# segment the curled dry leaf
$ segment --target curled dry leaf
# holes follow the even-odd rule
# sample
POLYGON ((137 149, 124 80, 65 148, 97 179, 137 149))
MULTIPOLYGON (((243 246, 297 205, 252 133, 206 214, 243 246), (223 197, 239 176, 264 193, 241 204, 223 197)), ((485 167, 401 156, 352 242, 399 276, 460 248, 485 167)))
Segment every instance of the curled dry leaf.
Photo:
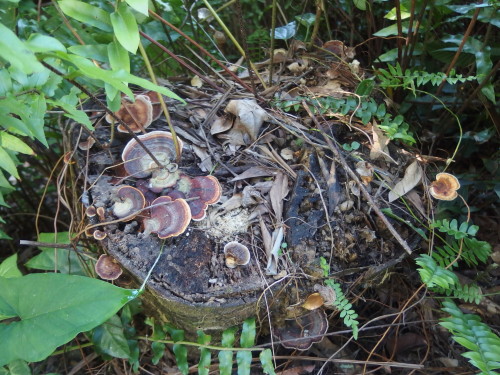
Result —
POLYGON ((244 145, 256 140, 263 122, 268 120, 268 114, 257 104, 255 100, 244 99, 242 100, 231 100, 226 107, 225 111, 236 116, 236 120, 233 127, 230 131, 230 136, 235 139, 241 139, 244 143, 244 145))
POLYGON ((269 194, 272 207, 274 212, 276 216, 276 222, 279 223, 281 222, 283 211, 283 205, 285 197, 289 194, 288 182, 288 178, 286 174, 279 172, 276 176, 269 194))
POLYGON ((200 78, 199 76, 195 75, 191 80, 191 86, 198 88, 201 88, 203 86, 203 82, 200 78))
POLYGON ((394 187, 389 193, 389 202, 392 202, 407 193, 420 183, 422 178, 422 168, 416 160, 406 169, 403 179, 397 183, 394 187))
POLYGON ((397 164, 391 156, 390 157, 388 146, 390 140, 382 131, 378 126, 375 120, 373 120, 372 130, 373 138, 373 144, 370 151, 370 159, 382 159, 393 162, 397 164))
POLYGON ((374 169, 372 165, 368 162, 364 161, 361 161, 356 164, 356 171, 359 175, 364 185, 369 185, 373 178, 374 169))

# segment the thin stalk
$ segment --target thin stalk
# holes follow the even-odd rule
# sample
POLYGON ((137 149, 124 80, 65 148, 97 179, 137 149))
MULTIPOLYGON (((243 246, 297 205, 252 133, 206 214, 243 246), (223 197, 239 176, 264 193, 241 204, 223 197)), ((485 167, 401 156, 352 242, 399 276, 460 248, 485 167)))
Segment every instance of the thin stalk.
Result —
MULTIPOLYGON (((171 133, 176 153, 176 162, 179 163, 181 159, 181 153, 180 144, 174 128, 172 124, 170 115, 166 104, 164 100, 162 95, 157 95, 168 125, 169 129, 171 133)), ((139 49, 144 62, 148 71, 148 73, 152 81, 156 85, 158 85, 157 79, 152 67, 148 56, 141 41, 139 43, 139 49)))
POLYGON ((276 22, 276 18, 277 0, 273 0, 272 6, 271 25, 271 32, 270 53, 269 74, 269 85, 272 86, 273 69, 274 57, 275 35, 276 22))

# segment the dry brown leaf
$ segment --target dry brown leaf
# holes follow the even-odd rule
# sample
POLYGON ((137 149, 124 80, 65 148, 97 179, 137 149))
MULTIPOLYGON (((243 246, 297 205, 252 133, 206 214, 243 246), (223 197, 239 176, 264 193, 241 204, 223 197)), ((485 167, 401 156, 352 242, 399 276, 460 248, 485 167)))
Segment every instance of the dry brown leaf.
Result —
POLYGON ((272 208, 275 214, 277 223, 281 223, 283 211, 283 206, 284 198, 288 195, 289 191, 288 184, 288 178, 286 174, 279 172, 276 176, 269 194, 272 208))
POLYGON ((338 98, 342 96, 343 91, 341 87, 341 82, 338 80, 330 80, 325 84, 326 85, 309 87, 308 91, 314 94, 329 96, 334 96, 332 97, 338 98))
POLYGON ((269 259, 271 255, 272 245, 272 238, 270 232, 269 232, 265 223, 261 215, 259 218, 259 222, 261 230, 264 248, 265 250, 267 259, 269 259))
POLYGON ((321 294, 317 292, 308 296, 306 300, 302 305, 302 307, 308 310, 314 310, 324 305, 324 300, 321 294))
POLYGON ((241 133, 244 141, 245 139, 244 135, 248 135, 251 142, 256 140, 260 129, 264 121, 267 121, 268 117, 267 113, 257 104, 255 100, 245 99, 241 100, 231 100, 226 107, 225 111, 236 116, 237 120, 234 125, 232 131, 237 131, 241 133))
POLYGON ((192 145, 193 150, 198 157, 199 157, 201 161, 198 165, 200 169, 204 172, 208 172, 213 170, 214 168, 211 158, 210 154, 206 151, 206 149, 199 147, 195 145, 192 145))
POLYGON ((292 149, 288 148, 285 148, 280 151, 280 154, 283 159, 288 161, 293 160, 294 156, 294 153, 292 149))
POLYGON ((388 161, 395 162, 394 159, 390 156, 388 148, 389 140, 380 129, 375 121, 373 121, 372 129, 373 135, 373 143, 372 147, 370 151, 370 159, 383 159, 388 161))
POLYGON ((325 305, 333 305, 336 299, 336 294, 334 290, 332 288, 324 286, 319 284, 315 284, 314 287, 314 291, 318 292, 322 297, 325 305))
POLYGON ((238 175, 229 181, 230 182, 234 182, 246 179, 260 177, 267 177, 276 175, 277 171, 269 168, 258 166, 253 166, 255 167, 251 167, 242 173, 238 175))
POLYGON ((359 175, 364 185, 368 185, 373 179, 374 168, 373 167, 369 162, 363 161, 361 161, 356 164, 356 171, 359 175))
POLYGON ((242 193, 236 193, 229 199, 220 206, 219 209, 224 211, 227 212, 238 208, 241 207, 242 203, 242 193))
POLYGON ((389 202, 392 202, 400 197, 404 195, 411 190, 421 182, 422 176, 422 169, 416 159, 405 171, 403 179, 399 181, 389 193, 389 197, 388 198, 389 202))
POLYGON ((224 116, 220 117, 216 117, 211 126, 211 130, 210 131, 212 135, 218 134, 227 131, 233 126, 233 121, 228 117, 230 116, 224 116))

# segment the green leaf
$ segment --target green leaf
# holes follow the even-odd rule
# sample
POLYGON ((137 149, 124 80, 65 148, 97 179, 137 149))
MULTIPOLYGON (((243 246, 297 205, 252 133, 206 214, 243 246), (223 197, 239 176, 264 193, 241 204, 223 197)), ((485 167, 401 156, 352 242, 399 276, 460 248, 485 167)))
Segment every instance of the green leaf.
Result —
POLYGON ((315 14, 311 13, 306 13, 299 16, 296 16, 295 18, 299 23, 308 28, 312 26, 314 23, 316 18, 315 14))
POLYGON ((276 39, 287 40, 291 38, 296 34, 297 28, 296 21, 293 21, 284 26, 275 28, 274 33, 274 38, 276 39))
POLYGON ((36 58, 33 52, 29 50, 19 38, 9 29, 0 22, 0 57, 8 61, 13 66, 26 74, 28 74, 41 71, 45 69, 41 63, 36 58))
MULTIPOLYGON (((219 365, 220 375, 232 375, 232 365, 233 351, 228 351, 224 350, 219 352, 218 356, 219 360, 219 365)), ((223 331, 221 343, 223 347, 232 348, 235 341, 235 334, 237 330, 237 327, 232 327, 223 331)))
POLYGON ((85 126, 92 131, 95 129, 89 119, 88 115, 83 111, 79 110, 72 105, 66 103, 60 100, 50 100, 50 99, 46 101, 53 106, 63 108, 66 117, 72 119, 76 122, 85 126))
POLYGON ((116 358, 123 358, 128 359, 130 356, 130 351, 127 340, 124 334, 124 331, 121 319, 115 313, 109 320, 92 330, 91 339, 98 353, 103 353, 116 358))
POLYGON ((26 125, 30 130, 34 137, 47 147, 49 147, 45 136, 44 127, 44 118, 47 108, 46 101, 44 95, 33 94, 29 95, 28 94, 26 99, 30 105, 29 110, 29 116, 26 120, 26 125))
POLYGON ((78 333, 90 330, 108 319, 130 300, 136 297, 138 291, 123 289, 99 280, 79 276, 47 273, 48 274, 31 274, 22 277, 6 279, 0 277, 0 317, 5 318, 15 317, 20 319, 6 324, 0 324, 0 367, 17 359, 33 362, 43 360, 53 352, 57 347, 66 343, 75 337, 78 333), (29 298, 19 298, 19 296, 29 296, 29 298))
MULTIPOLYGON (((65 249, 46 247, 40 247, 38 248, 43 251, 29 260, 25 265, 29 268, 43 270, 54 271, 57 262, 57 271, 66 274, 80 275, 84 276, 86 274, 82 263, 85 262, 71 249, 65 249)), ((56 237, 54 233, 39 233, 38 241, 42 242, 62 244, 69 244, 69 232, 59 232, 56 237)), ((87 267, 89 261, 87 261, 87 267)))
POLYGON ((75 45, 68 48, 70 52, 83 57, 92 59, 103 62, 108 62, 107 49, 107 44, 88 44, 86 45, 75 45))
MULTIPOLYGON (((16 360, 8 364, 8 371, 5 371, 4 375, 30 375, 32 374, 31 370, 26 361, 20 360, 16 360)), ((0 367, 0 375, 2 375, 1 369, 0 367)))
MULTIPOLYGON (((172 348, 176 359, 177 365, 182 374, 187 375, 189 372, 189 366, 187 360, 187 349, 185 345, 179 344, 174 344, 172 348)), ((164 327, 171 337, 174 342, 180 341, 184 341, 184 331, 175 328, 167 324, 164 327)))
POLYGON ((53 37, 41 34, 35 33, 31 34, 25 44, 30 50, 36 53, 37 52, 63 51, 65 53, 66 49, 62 43, 57 39, 53 37))
POLYGON ((12 83, 11 76, 7 69, 0 69, 0 96, 5 96, 8 92, 12 91, 12 83))
POLYGON ((249 318, 244 321, 241 335, 240 342, 242 348, 249 348, 253 346, 254 346, 255 341, 256 329, 255 318, 249 318))
POLYGON ((143 14, 146 16, 148 16, 148 0, 125 0, 128 5, 138 12, 143 14))
POLYGON ((238 375, 250 375, 252 357, 252 353, 249 351, 238 351, 236 357, 238 368, 238 375))
MULTIPOLYGON (((208 375, 211 362, 211 353, 209 349, 205 348, 200 348, 200 360, 198 366, 198 375, 208 375)), ((206 345, 210 344, 211 336, 205 334, 200 330, 198 330, 197 333, 198 336, 197 341, 199 344, 206 345)))
POLYGON ((135 54, 137 50, 140 41, 138 28, 136 20, 132 12, 125 2, 120 2, 118 5, 117 11, 112 13, 110 17, 115 36, 121 45, 127 50, 135 54))
POLYGON ((365 11, 367 7, 367 3, 366 0, 353 0, 354 5, 359 9, 365 11))
POLYGON ((0 135, 0 146, 15 152, 31 155, 35 155, 33 151, 28 145, 18 138, 6 132, 2 132, 0 135))
POLYGON ((358 95, 362 96, 366 96, 370 95, 375 85, 375 83, 373 79, 366 79, 362 81, 361 81, 356 89, 355 93, 358 95))
POLYGON ((59 5, 64 13, 78 21, 82 22, 100 29, 106 32, 112 32, 113 30, 108 12, 85 2, 76 0, 64 0, 59 2, 59 5))
POLYGON ((275 375, 274 366, 272 359, 272 353, 271 349, 265 349, 265 350, 261 352, 259 356, 262 366, 262 370, 263 370, 265 374, 271 375, 275 375))
POLYGON ((23 275, 22 274, 18 268, 17 263, 17 253, 16 253, 5 259, 0 265, 0 277, 9 278, 20 277, 23 275))
POLYGON ((113 70, 123 70, 130 73, 130 61, 128 52, 120 44, 115 41, 112 42, 107 45, 107 52, 110 65, 113 70))
POLYGON ((0 146, 0 166, 13 176, 19 179, 19 175, 17 171, 16 164, 12 158, 6 150, 0 146))

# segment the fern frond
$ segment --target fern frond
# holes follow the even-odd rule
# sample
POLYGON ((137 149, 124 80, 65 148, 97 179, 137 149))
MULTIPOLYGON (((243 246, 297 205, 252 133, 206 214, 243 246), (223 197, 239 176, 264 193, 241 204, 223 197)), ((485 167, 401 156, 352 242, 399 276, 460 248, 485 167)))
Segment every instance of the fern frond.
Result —
POLYGON ((479 304, 483 297, 481 290, 477 284, 469 284, 463 285, 460 283, 456 283, 458 284, 453 285, 446 289, 445 288, 437 287, 432 288, 433 291, 448 296, 452 296, 456 298, 460 299, 466 302, 479 304))
POLYGON ((421 266, 418 271, 423 282, 430 288, 437 286, 447 289, 454 285, 458 283, 458 278, 455 273, 444 268, 438 265, 434 259, 430 255, 422 254, 416 259, 416 263, 421 266))
POLYGON ((469 350, 461 355, 468 358, 470 363, 481 371, 481 374, 490 375, 499 374, 493 370, 500 369, 500 360, 499 356, 500 350, 500 338, 492 332, 490 328, 485 324, 481 322, 478 316, 471 314, 463 314, 461 310, 450 300, 444 300, 442 310, 450 314, 451 316, 441 319, 441 325, 450 331, 453 335, 452 337, 455 341, 469 350))
POLYGON ((471 236, 475 236, 479 228, 477 225, 471 225, 467 222, 462 223, 458 227, 458 220, 454 219, 450 221, 446 219, 441 220, 437 220, 431 224, 431 228, 434 228, 453 237, 458 240, 467 237, 471 236))
POLYGON ((358 328, 359 322, 357 321, 358 315, 352 308, 352 305, 345 296, 342 290, 340 285, 332 280, 326 280, 325 283, 326 285, 334 290, 336 298, 333 304, 340 312, 340 316, 343 320, 345 325, 353 330, 353 336, 357 341, 358 335, 358 328))

